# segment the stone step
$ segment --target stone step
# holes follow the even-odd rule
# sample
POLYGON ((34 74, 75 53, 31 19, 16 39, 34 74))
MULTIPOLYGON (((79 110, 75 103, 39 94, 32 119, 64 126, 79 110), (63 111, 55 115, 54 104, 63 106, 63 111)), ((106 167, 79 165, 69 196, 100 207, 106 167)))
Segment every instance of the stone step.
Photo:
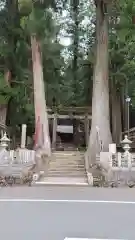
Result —
POLYGON ((80 159, 81 158, 75 158, 77 159, 73 158, 75 159, 69 158, 60 158, 62 159, 58 158, 52 158, 51 157, 50 162, 57 162, 55 161, 60 162, 65 162, 69 161, 70 162, 84 162, 84 158, 80 159))
POLYGON ((52 170, 60 169, 61 170, 67 169, 71 171, 74 170, 84 170, 85 169, 84 166, 73 166, 75 167, 71 166, 67 165, 69 166, 49 166, 49 169, 52 170))
POLYGON ((61 159, 57 158, 59 159, 55 158, 56 159, 52 158, 50 159, 50 163, 53 162, 68 163, 66 162, 77 163, 84 163, 85 162, 84 158, 80 159, 73 159, 69 158, 65 159, 61 159))
POLYGON ((69 159, 76 160, 80 160, 84 159, 84 156, 51 156, 51 159, 61 159, 59 160, 64 159, 69 159))
POLYGON ((81 169, 85 169, 85 166, 83 165, 79 166, 81 165, 49 165, 49 169, 68 169, 72 170, 81 169))
POLYGON ((79 172, 81 171, 73 171, 73 172, 66 170, 68 171, 61 171, 57 170, 59 171, 49 171, 48 174, 62 174, 75 175, 73 174, 78 175, 84 175, 87 173, 85 171, 79 172))
POLYGON ((57 170, 58 169, 63 170, 67 169, 71 171, 76 170, 74 171, 79 170, 85 170, 85 168, 83 165, 82 167, 76 166, 73 167, 68 165, 66 166, 49 166, 49 170, 57 170))
POLYGON ((61 169, 65 168, 74 169, 79 169, 77 168, 83 169, 81 168, 85 169, 85 165, 84 164, 80 165, 73 165, 69 164, 65 165, 59 164, 49 164, 49 168, 52 169, 61 168, 61 169))
POLYGON ((56 160, 58 161, 50 161, 49 163, 50 167, 52 165, 60 165, 65 166, 69 165, 74 166, 84 166, 85 164, 85 162, 83 161, 79 162, 75 161, 62 161, 56 160))
POLYGON ((78 160, 84 159, 84 156, 51 156, 51 159, 70 159, 75 160, 73 159, 78 160))
POLYGON ((56 164, 61 165, 59 164, 64 165, 69 165, 67 164, 76 165, 84 165, 85 163, 85 161, 83 160, 79 161, 75 161, 71 160, 73 161, 69 160, 65 160, 63 161, 56 159, 58 160, 53 160, 55 161, 50 160, 49 164, 51 165, 52 164, 56 164))
POLYGON ((62 159, 56 158, 52 158, 51 157, 50 162, 75 162, 75 163, 79 162, 77 163, 84 162, 84 158, 80 159, 76 159, 66 158, 60 158, 62 159))
POLYGON ((69 154, 67 155, 77 154, 81 155, 82 153, 84 156, 85 152, 75 151, 56 151, 52 153, 52 155, 55 154, 59 154, 64 155, 69 154))
POLYGON ((61 157, 57 156, 56 158, 56 156, 52 156, 51 159, 54 160, 56 159, 61 160, 69 160, 67 159, 74 161, 80 161, 84 159, 84 157, 83 157, 77 156, 79 157, 76 156, 72 157, 74 156, 71 157, 67 156, 69 157, 65 156, 61 157))
POLYGON ((40 179, 40 182, 36 183, 40 185, 40 184, 42 185, 44 184, 48 184, 52 185, 50 184, 61 185, 82 185, 86 186, 84 185, 88 186, 88 183, 86 178, 74 177, 69 177, 71 178, 65 177, 46 177, 42 179, 40 179))
POLYGON ((87 176, 83 175, 71 174, 72 175, 66 174, 59 174, 61 175, 57 174, 49 174, 45 176, 48 177, 65 177, 69 178, 74 177, 83 178, 87 179, 87 176))
POLYGON ((85 169, 71 169, 67 168, 63 169, 58 168, 56 169, 52 169, 50 168, 48 172, 70 172, 68 173, 72 172, 71 173, 75 172, 78 173, 85 173, 86 172, 85 169))
MULTIPOLYGON (((53 179, 54 178, 56 182, 58 180, 56 179, 64 178, 68 179, 70 181, 72 179, 76 179, 80 180, 79 179, 83 182, 87 182, 88 184, 87 178, 76 176, 69 176, 71 177, 67 176, 47 176, 47 178, 52 178, 53 179)), ((80 181, 78 181, 78 182, 79 182, 80 181)))
POLYGON ((57 161, 62 162, 68 162, 66 161, 73 162, 84 162, 84 158, 79 159, 81 158, 74 159, 76 158, 72 159, 73 158, 60 158, 62 159, 58 158, 52 158, 51 157, 50 162, 57 162, 55 161, 59 162, 57 161))
POLYGON ((74 178, 81 178, 83 182, 87 183, 87 177, 85 169, 85 167, 84 152, 74 151, 57 151, 52 154, 51 159, 49 165, 48 173, 47 173, 46 177, 53 178, 65 178, 69 179, 74 178))
POLYGON ((54 171, 58 170, 63 171, 63 170, 74 171, 85 171, 85 167, 77 167, 79 166, 73 167, 68 166, 60 167, 62 166, 50 167, 49 165, 49 169, 50 171, 53 170, 51 171, 55 170, 54 171))
POLYGON ((64 159, 72 159, 75 160, 73 159, 78 160, 84 159, 84 156, 78 156, 80 155, 76 156, 61 156, 63 155, 59 156, 57 155, 55 156, 51 156, 51 159, 61 159, 59 160, 64 159))
POLYGON ((57 166, 55 165, 60 166, 68 166, 66 165, 75 166, 83 166, 86 164, 83 162, 78 162, 80 163, 76 162, 69 162, 71 161, 63 162, 57 161, 55 162, 51 162, 50 161, 49 166, 57 166))
POLYGON ((51 173, 49 172, 54 173, 63 173, 61 172, 65 173, 69 173, 73 174, 72 173, 80 174, 84 174, 87 172, 83 169, 84 170, 73 170, 75 171, 71 170, 73 171, 67 169, 63 170, 58 169, 56 170, 52 170, 50 169, 48 173, 51 173))
POLYGON ((60 159, 58 160, 66 159, 79 160, 85 159, 84 158, 84 156, 51 156, 51 159, 60 159))
POLYGON ((67 169, 69 171, 85 171, 85 168, 83 167, 74 167, 74 168, 69 166, 65 167, 61 167, 58 166, 54 167, 49 167, 49 171, 54 171, 58 170, 63 171, 67 169))
POLYGON ((61 176, 65 177, 69 177, 73 176, 76 177, 76 176, 81 177, 88 177, 84 174, 80 174, 72 173, 73 174, 69 173, 50 173, 46 176, 52 176, 63 177, 61 176))
POLYGON ((81 171, 81 172, 86 170, 84 169, 86 168, 69 168, 67 165, 67 168, 57 168, 59 167, 53 168, 49 168, 49 171, 61 171, 59 172, 64 171, 72 171, 70 172, 74 171, 78 171, 76 172, 81 171))
POLYGON ((85 166, 85 163, 83 162, 79 163, 69 162, 62 162, 56 161, 58 162, 51 162, 50 161, 49 166, 74 166, 72 167, 77 166, 85 166))

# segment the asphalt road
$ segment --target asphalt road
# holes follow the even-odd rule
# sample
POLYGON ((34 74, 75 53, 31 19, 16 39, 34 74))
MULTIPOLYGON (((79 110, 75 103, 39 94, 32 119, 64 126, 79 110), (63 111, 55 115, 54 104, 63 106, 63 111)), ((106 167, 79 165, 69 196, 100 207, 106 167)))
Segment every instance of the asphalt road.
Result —
POLYGON ((135 240, 135 189, 102 189, 100 188, 94 189, 86 187, 82 188, 78 187, 33 187, 29 188, 25 187, 15 187, 13 188, 4 188, 0 189, 0 239, 7 240, 49 240, 62 240, 66 237, 102 238, 107 239, 122 239, 135 240))

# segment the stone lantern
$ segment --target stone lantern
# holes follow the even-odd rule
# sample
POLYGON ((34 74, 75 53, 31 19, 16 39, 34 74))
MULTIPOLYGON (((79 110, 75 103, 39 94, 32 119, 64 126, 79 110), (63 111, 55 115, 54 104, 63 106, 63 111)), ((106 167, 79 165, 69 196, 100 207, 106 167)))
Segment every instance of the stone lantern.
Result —
POLYGON ((133 141, 129 140, 127 135, 125 135, 125 137, 123 141, 121 141, 122 148, 124 149, 125 153, 125 155, 128 155, 129 153, 129 151, 131 147, 130 146, 132 142, 133 141))
POLYGON ((10 140, 7 136, 6 131, 3 136, 0 140, 0 146, 4 148, 7 148, 9 144, 10 140))

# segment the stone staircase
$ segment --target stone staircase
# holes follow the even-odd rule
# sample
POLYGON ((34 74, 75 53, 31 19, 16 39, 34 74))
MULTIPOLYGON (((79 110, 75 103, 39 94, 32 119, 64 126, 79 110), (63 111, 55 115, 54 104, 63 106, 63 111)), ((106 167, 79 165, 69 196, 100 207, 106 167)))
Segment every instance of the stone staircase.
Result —
POLYGON ((49 163, 48 172, 44 178, 45 179, 39 180, 46 183, 59 184, 79 184, 86 185, 88 184, 86 172, 85 167, 84 157, 84 153, 83 152, 75 151, 55 151, 57 152, 53 152, 52 155, 51 159, 49 163))

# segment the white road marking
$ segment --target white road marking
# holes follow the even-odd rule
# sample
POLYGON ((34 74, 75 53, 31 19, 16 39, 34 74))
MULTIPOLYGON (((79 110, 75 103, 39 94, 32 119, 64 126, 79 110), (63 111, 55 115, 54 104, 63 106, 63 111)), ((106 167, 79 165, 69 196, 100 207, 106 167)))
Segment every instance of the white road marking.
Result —
POLYGON ((101 200, 80 200, 64 199, 31 199, 27 198, 29 199, 24 198, 20 199, 21 198, 2 198, 1 197, 0 202, 32 202, 49 203, 79 203, 96 204, 124 204, 135 205, 135 201, 117 201, 101 200))
POLYGON ((91 238, 66 238, 63 240, 124 240, 122 239, 107 239, 109 238, 105 239, 101 238, 103 239, 91 238))

